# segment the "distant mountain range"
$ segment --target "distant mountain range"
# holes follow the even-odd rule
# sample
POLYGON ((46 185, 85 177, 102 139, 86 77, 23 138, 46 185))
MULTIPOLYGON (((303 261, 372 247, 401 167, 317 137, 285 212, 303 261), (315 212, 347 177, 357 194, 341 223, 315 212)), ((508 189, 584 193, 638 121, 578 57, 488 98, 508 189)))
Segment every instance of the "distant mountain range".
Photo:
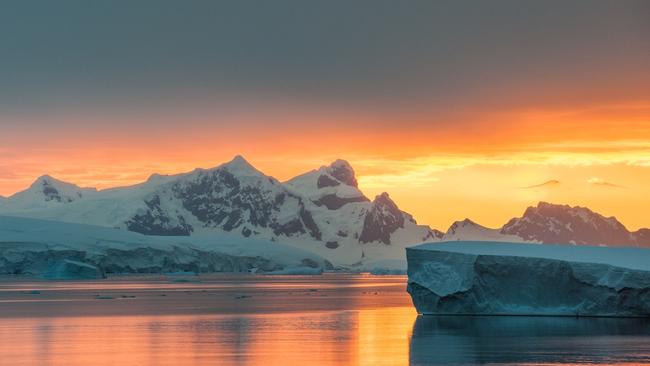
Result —
POLYGON ((512 219, 499 229, 490 229, 475 223, 468 219, 454 223, 441 240, 480 240, 522 242, 532 242, 552 244, 598 245, 615 246, 650 246, 650 229, 641 229, 632 233, 614 217, 605 217, 585 207, 552 204, 540 201, 536 207, 528 207, 522 217, 512 219))
POLYGON ((336 264, 348 265, 365 261, 403 257, 404 246, 430 241, 478 240, 609 245, 650 246, 650 230, 629 231, 613 217, 607 218, 586 208, 557 205, 541 202, 535 207, 529 207, 521 218, 514 218, 499 229, 489 229, 467 219, 453 223, 445 233, 417 223, 411 215, 399 209, 386 192, 371 200, 359 190, 354 170, 346 161, 339 160, 283 183, 257 170, 242 157, 237 155, 232 161, 211 169, 197 169, 189 173, 174 175, 153 175, 145 182, 133 186, 103 190, 79 187, 46 175, 39 178, 26 190, 0 200, 0 214, 94 225, 127 230, 148 235, 167 236, 191 236, 199 234, 225 233, 280 242, 316 252, 336 264))

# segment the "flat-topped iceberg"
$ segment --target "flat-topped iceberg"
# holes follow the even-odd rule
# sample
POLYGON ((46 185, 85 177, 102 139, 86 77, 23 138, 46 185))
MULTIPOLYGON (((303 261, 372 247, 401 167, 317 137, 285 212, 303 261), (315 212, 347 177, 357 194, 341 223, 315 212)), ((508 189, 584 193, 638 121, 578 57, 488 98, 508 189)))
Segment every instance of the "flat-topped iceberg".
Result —
POLYGON ((458 242, 424 244, 407 249, 408 275, 408 291, 418 312, 423 314, 488 315, 533 315, 650 317, 650 249, 561 245, 519 244, 495 242, 458 242))

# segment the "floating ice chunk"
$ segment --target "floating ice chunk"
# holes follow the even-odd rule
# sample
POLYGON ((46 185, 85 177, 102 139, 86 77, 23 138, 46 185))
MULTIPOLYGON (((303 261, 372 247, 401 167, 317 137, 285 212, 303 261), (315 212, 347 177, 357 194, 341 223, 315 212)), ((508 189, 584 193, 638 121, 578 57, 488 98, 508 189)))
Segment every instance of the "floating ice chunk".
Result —
POLYGON ((517 315, 610 316, 650 316, 650 250, 637 248, 618 248, 558 245, 518 244, 491 242, 455 242, 451 243, 427 244, 407 249, 408 273, 408 290, 419 313, 426 314, 517 315))

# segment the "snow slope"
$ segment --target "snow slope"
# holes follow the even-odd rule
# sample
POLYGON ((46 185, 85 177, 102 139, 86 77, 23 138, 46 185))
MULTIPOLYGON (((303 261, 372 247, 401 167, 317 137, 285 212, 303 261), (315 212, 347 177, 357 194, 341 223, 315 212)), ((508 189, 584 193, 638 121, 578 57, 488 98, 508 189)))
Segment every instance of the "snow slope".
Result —
POLYGON ((452 224, 441 239, 441 241, 488 241, 511 242, 520 242, 524 241, 521 237, 514 235, 503 234, 500 229, 491 229, 478 224, 467 218, 461 221, 457 221, 452 224))
POLYGON ((493 242, 452 242, 448 243, 429 243, 407 249, 408 273, 409 279, 408 290, 418 311, 425 314, 537 315, 650 316, 650 249, 624 247, 614 248, 605 247, 507 243, 493 242))
POLYGON ((268 241, 242 238, 234 235, 218 235, 183 237, 171 237, 149 236, 122 230, 87 225, 5 216, 0 216, 0 274, 46 274, 53 264, 65 260, 96 266, 107 273, 157 273, 182 271, 205 272, 266 272, 308 269, 310 273, 332 268, 330 263, 321 257, 307 251, 268 241))
POLYGON ((36 179, 29 188, 8 198, 0 197, 0 202, 2 209, 6 211, 13 210, 30 210, 45 209, 67 204, 83 199, 97 193, 96 188, 82 188, 70 183, 63 182, 47 175, 45 175, 36 179))

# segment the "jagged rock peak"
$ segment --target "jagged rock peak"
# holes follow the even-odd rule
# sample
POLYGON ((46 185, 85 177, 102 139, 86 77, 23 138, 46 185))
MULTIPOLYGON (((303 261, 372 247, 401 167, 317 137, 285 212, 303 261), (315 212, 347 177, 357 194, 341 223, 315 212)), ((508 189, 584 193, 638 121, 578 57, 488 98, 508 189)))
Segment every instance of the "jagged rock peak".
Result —
POLYGON ((634 236, 615 217, 606 217, 587 208, 578 206, 558 205, 540 201, 536 207, 528 207, 522 218, 514 218, 501 228, 501 233, 519 236, 526 240, 531 240, 546 243, 565 243, 599 245, 637 245, 634 236))
POLYGON ((557 215, 561 213, 567 213, 573 216, 577 216, 585 222, 593 222, 593 220, 603 220, 614 226, 623 226, 614 216, 606 217, 586 207, 555 204, 542 201, 540 201, 536 207, 528 207, 524 214, 524 217, 536 214, 551 215, 557 215))
POLYGON ((397 206, 393 200, 392 200, 387 192, 384 192, 376 196, 373 202, 376 205, 384 205, 398 210, 397 206))
POLYGON ((398 229, 404 227, 405 219, 404 214, 390 198, 387 192, 385 192, 375 197, 372 207, 367 214, 364 221, 364 225, 359 240, 363 243, 375 242, 376 241, 386 244, 391 244, 390 235, 398 229))
POLYGON ((358 187, 358 183, 356 179, 354 170, 350 164, 346 160, 338 159, 330 164, 327 168, 328 173, 338 180, 343 183, 354 187, 358 187))

